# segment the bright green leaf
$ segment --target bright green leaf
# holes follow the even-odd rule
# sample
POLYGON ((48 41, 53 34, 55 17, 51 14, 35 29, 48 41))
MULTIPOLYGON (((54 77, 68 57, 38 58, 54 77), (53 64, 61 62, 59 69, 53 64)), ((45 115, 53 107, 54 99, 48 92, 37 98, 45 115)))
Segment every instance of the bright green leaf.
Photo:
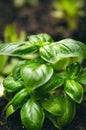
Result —
POLYGON ((63 111, 63 114, 60 116, 55 116, 49 113, 46 113, 46 115, 49 119, 54 125, 56 128, 60 129, 64 126, 65 126, 70 123, 73 119, 75 115, 76 110, 76 106, 75 102, 73 102, 66 94, 62 94, 57 98, 59 98, 59 102, 61 102, 63 111))
POLYGON ((54 64, 57 62, 58 58, 62 58, 75 57, 80 57, 85 58, 86 56, 86 50, 85 52, 86 48, 86 45, 79 41, 78 41, 71 39, 66 39, 56 42, 51 43, 53 44, 45 45, 45 46, 40 48, 39 51, 39 53, 41 57, 42 58, 46 61, 54 64))
POLYGON ((15 111, 15 110, 12 105, 9 105, 9 106, 6 111, 6 118, 7 118, 12 115, 15 111))
POLYGON ((31 64, 22 66, 21 69, 20 74, 21 72, 21 76, 24 81, 28 87, 29 90, 32 90, 43 85, 44 84, 50 79, 53 73, 53 68, 50 66, 46 64, 32 63, 31 64))
POLYGON ((65 39, 60 41, 59 41, 50 45, 51 46, 52 46, 56 53, 57 57, 64 57, 62 58, 71 57, 80 57, 85 58, 86 56, 86 45, 83 43, 82 42, 71 39, 65 39))
POLYGON ((81 68, 80 64, 77 62, 71 62, 66 68, 67 76, 68 78, 73 79, 77 78, 79 72, 81 68))
POLYGON ((48 62, 52 63, 56 63, 57 60, 55 59, 57 58, 56 55, 55 51, 51 46, 47 45, 45 45, 45 46, 40 48, 39 51, 39 55, 40 53, 41 58, 48 62))
POLYGON ((23 89, 15 94, 16 95, 12 98, 11 103, 15 109, 16 110, 21 107, 22 107, 22 105, 26 102, 29 97, 29 91, 28 93, 27 88, 23 89))
POLYGON ((49 35, 45 33, 40 33, 42 34, 32 35, 28 36, 29 41, 33 42, 34 43, 39 46, 44 46, 46 44, 52 43, 53 41, 52 37, 49 35))
POLYGON ((24 89, 24 85, 23 81, 19 80, 15 80, 12 76, 13 75, 10 75, 6 77, 3 82, 3 85, 6 90, 10 92, 16 92, 22 89, 23 87, 24 89))
POLYGON ((81 102, 83 97, 83 93, 84 93, 82 85, 77 82, 73 80, 67 80, 64 87, 65 92, 70 96, 68 97, 71 97, 75 102, 80 103, 81 102))
POLYGON ((34 46, 34 44, 30 42, 22 42, 20 43, 12 43, 0 45, 0 55, 4 55, 15 56, 20 56, 27 55, 31 53, 38 51, 37 50, 36 46, 34 46))
POLYGON ((86 85, 86 68, 82 68, 79 73, 78 76, 77 81, 78 79, 78 83, 79 82, 82 84, 86 85))
POLYGON ((40 86, 37 90, 37 95, 38 93, 38 92, 42 94, 44 94, 52 91, 56 89, 57 88, 61 87, 63 85, 65 77, 65 73, 54 73, 48 82, 41 87, 40 86))
POLYGON ((44 114, 43 110, 38 103, 37 103, 31 99, 27 101, 24 105, 21 110, 21 119, 22 123, 25 127, 27 130, 41 130, 44 120, 44 114))
POLYGON ((62 103, 59 99, 59 97, 52 96, 42 101, 42 105, 44 109, 50 113, 55 116, 61 116, 63 114, 62 103))

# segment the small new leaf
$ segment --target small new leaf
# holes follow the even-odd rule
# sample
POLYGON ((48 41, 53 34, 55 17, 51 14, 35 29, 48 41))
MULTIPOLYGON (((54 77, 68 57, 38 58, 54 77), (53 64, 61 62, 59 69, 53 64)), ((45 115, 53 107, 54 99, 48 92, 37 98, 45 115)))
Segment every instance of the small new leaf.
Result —
POLYGON ((32 35, 28 36, 29 41, 33 42, 35 45, 42 46, 48 43, 48 44, 53 42, 53 40, 51 36, 45 33, 43 33, 36 35, 32 35))

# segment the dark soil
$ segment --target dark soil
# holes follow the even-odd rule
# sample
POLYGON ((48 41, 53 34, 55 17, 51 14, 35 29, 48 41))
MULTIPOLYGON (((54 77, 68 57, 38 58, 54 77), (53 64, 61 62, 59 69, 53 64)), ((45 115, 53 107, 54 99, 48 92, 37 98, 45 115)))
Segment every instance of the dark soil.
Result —
MULTIPOLYGON (((30 5, 27 5, 21 8, 17 8, 12 4, 12 0, 0 0, 0 39, 3 40, 3 35, 5 27, 9 24, 13 24, 16 28, 18 33, 22 30, 24 30, 26 31, 28 35, 33 34, 35 34, 45 32, 51 35, 55 39, 53 40, 57 40, 57 41, 61 39, 70 37, 81 41, 85 43, 86 43, 86 16, 81 17, 77 26, 77 29, 71 32, 70 31, 68 28, 68 26, 66 20, 63 20, 61 21, 51 16, 51 12, 53 9, 51 2, 54 0, 40 0, 40 4, 38 6, 34 7, 30 5), (59 30, 59 28, 60 27, 63 29, 59 30)), ((19 111, 12 116, 6 121, 5 118, 3 111, 3 109, 7 102, 4 98, 1 98, 0 101, 0 130, 25 130, 21 123, 21 122, 19 118, 19 111)), ((77 105, 77 110, 76 115, 74 119, 71 124, 64 128, 62 129, 65 130, 86 130, 86 93, 83 100, 83 102, 79 105, 77 105)), ((43 130, 56 130, 56 129, 48 119, 46 119, 44 123, 43 130)), ((82 9, 86 10, 86 6, 82 9)))

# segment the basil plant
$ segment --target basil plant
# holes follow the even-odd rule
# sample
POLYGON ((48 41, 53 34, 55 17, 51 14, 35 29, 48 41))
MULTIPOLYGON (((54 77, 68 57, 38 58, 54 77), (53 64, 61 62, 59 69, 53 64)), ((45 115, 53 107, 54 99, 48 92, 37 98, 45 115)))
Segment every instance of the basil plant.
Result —
POLYGON ((6 114, 6 118, 10 117, 11 115, 19 109, 20 111, 21 122, 27 130, 41 130, 44 122, 44 119, 47 118, 50 120, 57 129, 61 129, 72 121, 75 115, 76 111, 76 104, 80 104, 82 101, 84 93, 84 86, 86 83, 86 68, 82 66, 82 62, 81 62, 85 57, 86 59, 86 45, 82 42, 71 39, 67 39, 61 40, 57 42, 54 41, 51 36, 45 33, 40 34, 28 36, 28 41, 22 42, 17 43, 19 44, 13 43, 8 44, 6 43, 0 46, 0 55, 17 56, 21 58, 23 56, 31 55, 33 56, 29 59, 25 59, 20 61, 10 74, 4 79, 3 84, 5 90, 4 95, 5 93, 5 96, 9 101, 5 108, 4 107, 4 111, 6 114))

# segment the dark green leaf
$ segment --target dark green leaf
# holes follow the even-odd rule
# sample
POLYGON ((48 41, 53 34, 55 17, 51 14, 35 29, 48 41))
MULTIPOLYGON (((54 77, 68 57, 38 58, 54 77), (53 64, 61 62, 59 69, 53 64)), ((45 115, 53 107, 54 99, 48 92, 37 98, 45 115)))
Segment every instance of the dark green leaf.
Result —
POLYGON ((23 87, 24 89, 24 85, 23 81, 19 80, 16 80, 10 75, 6 77, 3 82, 4 87, 7 91, 12 92, 16 92, 22 89, 23 87))
POLYGON ((36 46, 34 46, 34 44, 30 42, 29 42, 25 41, 27 42, 15 43, 11 43, 7 44, 9 43, 1 45, 0 46, 0 55, 4 55, 15 56, 19 56, 28 55, 28 54, 36 52, 37 50, 36 46))
POLYGON ((22 79, 23 79, 27 86, 29 90, 32 90, 43 85, 44 84, 50 79, 53 73, 53 68, 51 66, 44 64, 32 63, 28 65, 23 65, 25 66, 21 67, 21 71, 20 71, 22 79))
POLYGON ((12 76, 13 76, 15 80, 17 80, 21 79, 20 70, 22 66, 22 65, 26 65, 31 63, 33 61, 31 60, 23 60, 25 61, 20 61, 13 70, 12 72, 12 76))
POLYGON ((62 85, 64 82, 65 77, 65 73, 54 73, 48 82, 42 86, 37 89, 37 95, 38 93, 38 92, 42 95, 46 93, 50 92, 61 86, 62 86, 62 85))
POLYGON ((77 81, 78 79, 78 83, 79 82, 82 84, 86 85, 86 68, 82 68, 79 73, 78 76, 77 81))
POLYGON ((81 85, 77 82, 73 80, 67 80, 65 85, 64 88, 65 91, 69 96, 70 97, 76 102, 79 103, 81 102, 83 97, 83 93, 84 93, 82 85, 81 85))
POLYGON ((26 102, 29 97, 30 96, 28 90, 27 92, 27 88, 26 88, 24 89, 23 89, 15 94, 16 95, 12 98, 11 103, 15 109, 16 110, 21 107, 22 107, 22 105, 26 102))
POLYGON ((34 101, 31 99, 27 101, 24 105, 21 110, 21 119, 22 123, 25 127, 27 130, 41 130, 44 120, 44 113, 42 109, 39 105, 39 104, 34 101))
POLYGON ((21 79, 20 70, 23 65, 28 65, 32 63, 44 63, 44 61, 40 58, 38 57, 34 59, 23 60, 25 61, 20 61, 13 70, 12 72, 12 76, 13 76, 15 80, 17 80, 21 79))
POLYGON ((66 70, 68 78, 75 79, 78 75, 79 72, 81 68, 80 64, 77 62, 71 62, 66 68, 66 70))
POLYGON ((44 109, 50 113, 55 116, 61 116, 63 114, 62 103, 59 99, 59 97, 52 96, 42 101, 42 105, 44 109))
POLYGON ((59 95, 61 96, 57 98, 59 98, 59 102, 61 102, 63 111, 63 114, 60 116, 55 116, 49 113, 46 113, 46 115, 49 119, 55 126, 56 127, 59 129, 60 129, 64 126, 70 123, 73 119, 75 115, 76 109, 76 105, 69 97, 64 94, 65 95, 61 94, 63 95, 59 95))
POLYGON ((10 116, 20 108, 23 106, 28 99, 29 97, 29 93, 26 88, 24 89, 23 89, 15 94, 15 95, 8 103, 4 109, 5 112, 6 110, 6 118, 8 118, 10 116))
POLYGON ((63 97, 63 94, 60 100, 62 103, 63 108, 63 112, 64 114, 63 115, 58 117, 57 120, 57 124, 61 127, 62 127, 70 123, 73 119, 75 115, 76 111, 76 106, 75 102, 70 99, 65 93, 63 97), (63 101, 62 102, 62 100, 63 100, 63 101))

